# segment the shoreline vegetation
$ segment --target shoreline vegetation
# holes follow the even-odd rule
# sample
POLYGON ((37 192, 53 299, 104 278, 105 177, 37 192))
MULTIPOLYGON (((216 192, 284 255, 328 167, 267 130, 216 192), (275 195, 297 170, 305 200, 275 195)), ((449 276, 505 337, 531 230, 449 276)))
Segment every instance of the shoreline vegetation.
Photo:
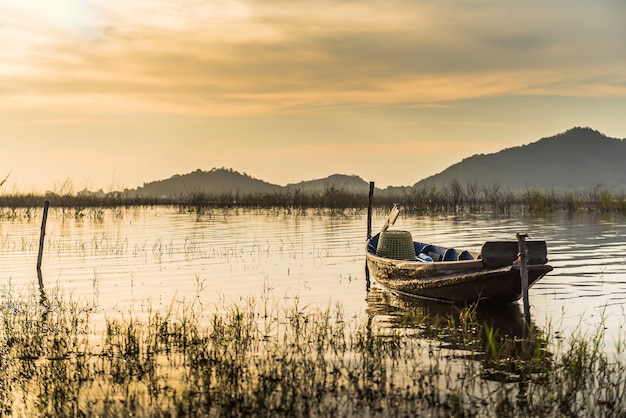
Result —
MULTIPOLYGON (((102 313, 94 302, 77 301, 57 287, 45 289, 34 282, 26 289, 17 289, 10 284, 0 285, 0 416, 136 416, 140 417, 217 416, 317 417, 456 416, 554 417, 558 416, 615 417, 626 415, 626 339, 622 334, 607 350, 602 320, 593 333, 567 335, 550 325, 541 330, 530 324, 522 333, 506 331, 480 319, 481 306, 460 307, 454 314, 432 316, 414 308, 394 312, 396 327, 377 321, 390 319, 387 311, 376 312, 370 305, 364 314, 347 318, 340 304, 324 308, 300 305, 297 300, 275 301, 266 296, 229 305, 203 306, 201 285, 193 301, 175 300, 165 309, 110 316, 102 313)), ((115 193, 101 195, 64 193, 0 195, 0 219, 36 216, 46 199, 63 217, 104 217, 105 211, 144 206, 169 206, 188 213, 210 214, 213 209, 243 208, 300 212, 315 210, 342 212, 367 208, 368 196, 330 187, 319 193, 296 192, 245 196, 194 194, 176 199, 141 198, 115 193)), ((394 203, 399 203, 408 211, 420 214, 491 212, 498 214, 568 212, 626 213, 625 197, 597 188, 588 192, 558 194, 530 191, 517 196, 494 187, 473 196, 462 186, 439 191, 434 189, 397 196, 375 195, 375 208, 386 211, 394 203)))
POLYGON ((164 310, 94 321, 96 307, 72 299, 54 288, 49 295, 32 290, 23 294, 7 286, 0 288, 0 413, 4 416, 115 416, 162 417, 185 416, 359 417, 406 416, 582 416, 593 417, 622 416, 626 410, 625 340, 618 341, 612 354, 604 352, 602 326, 591 336, 575 334, 567 338, 556 330, 541 331, 529 326, 524 337, 505 334, 478 319, 476 305, 459 309, 456 315, 431 318, 406 309, 401 318, 405 330, 380 326, 372 314, 347 318, 339 304, 325 308, 299 305, 297 300, 282 303, 252 299, 228 306, 204 307, 197 302, 174 301, 164 310))
MULTIPOLYGON (((62 208, 64 213, 84 216, 87 209, 147 206, 177 206, 183 211, 202 213, 212 209, 225 208, 246 208, 300 210, 309 209, 332 210, 365 209, 368 205, 368 194, 328 185, 323 191, 312 191, 304 192, 298 189, 277 192, 244 194, 234 193, 213 194, 198 192, 172 197, 141 196, 126 192, 93 193, 84 191, 76 193, 66 192, 48 192, 44 194, 28 193, 10 193, 0 194, 0 208, 11 209, 29 209, 41 207, 44 201, 49 201, 51 207, 62 208)), ((485 213, 506 214, 525 213, 540 214, 560 211, 581 212, 626 213, 626 195, 611 192, 601 186, 585 191, 547 191, 532 189, 516 193, 505 189, 498 184, 482 187, 469 183, 464 185, 459 182, 452 182, 444 188, 416 189, 407 189, 398 194, 379 190, 374 197, 374 207, 387 209, 397 203, 407 212, 416 214, 485 213)))

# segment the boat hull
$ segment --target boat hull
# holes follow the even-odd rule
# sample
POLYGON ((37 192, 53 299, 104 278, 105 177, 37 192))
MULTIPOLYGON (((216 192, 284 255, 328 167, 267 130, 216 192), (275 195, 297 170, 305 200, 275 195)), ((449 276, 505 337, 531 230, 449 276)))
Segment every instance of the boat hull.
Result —
MULTIPOLYGON (((368 272, 379 283, 386 288, 401 295, 434 300, 442 302, 458 304, 466 304, 479 302, 483 304, 508 304, 519 300, 523 294, 520 267, 518 263, 514 263, 499 267, 486 267, 480 259, 461 261, 428 262, 395 260, 378 256, 370 251, 366 251, 368 272)), ((553 269, 548 264, 532 264, 527 266, 529 288, 553 269)))

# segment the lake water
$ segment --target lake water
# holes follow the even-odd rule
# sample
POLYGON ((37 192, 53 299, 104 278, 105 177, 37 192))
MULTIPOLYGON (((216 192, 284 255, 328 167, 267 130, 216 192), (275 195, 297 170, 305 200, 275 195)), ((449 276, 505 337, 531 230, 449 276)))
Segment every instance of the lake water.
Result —
MULTIPOLYGON (((166 309, 178 301, 187 301, 210 311, 251 298, 303 305, 332 306, 340 302, 347 316, 367 315, 388 326, 399 326, 392 318, 404 309, 440 309, 421 305, 406 305, 395 300, 373 282, 370 291, 366 290, 364 247, 366 231, 366 213, 323 214, 313 211, 295 214, 284 211, 232 210, 215 210, 201 216, 181 212, 172 206, 85 212, 83 217, 68 216, 57 209, 50 209, 43 258, 43 281, 46 292, 56 287, 75 298, 94 304, 96 316, 140 314, 152 309, 166 309)), ((552 327, 567 333, 576 330, 593 333, 600 323, 605 328, 608 344, 625 330, 624 302, 626 295, 626 220, 622 215, 580 214, 561 214, 517 217, 485 215, 426 217, 402 213, 394 228, 410 230, 416 240, 475 250, 486 240, 515 239, 515 232, 526 232, 534 239, 547 240, 549 261, 555 270, 529 290, 532 320, 539 327, 552 327)), ((21 292, 37 290, 36 266, 42 211, 33 211, 0 221, 0 275, 3 291, 21 292)), ((507 314, 490 314, 505 323, 513 322, 520 309, 518 304, 506 310, 507 314)), ((384 223, 386 214, 378 213, 373 216, 374 231, 384 223)))

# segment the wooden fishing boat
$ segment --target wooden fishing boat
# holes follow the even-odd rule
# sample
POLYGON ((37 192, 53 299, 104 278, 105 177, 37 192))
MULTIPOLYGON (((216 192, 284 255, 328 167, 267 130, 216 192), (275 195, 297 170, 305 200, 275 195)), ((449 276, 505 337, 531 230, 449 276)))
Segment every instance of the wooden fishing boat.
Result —
POLYGON ((486 241, 478 253, 414 241, 408 231, 387 230, 397 217, 397 208, 393 208, 392 213, 380 232, 367 240, 366 251, 367 267, 370 275, 385 288, 402 295, 434 300, 448 303, 467 304, 476 302, 494 304, 508 304, 521 299, 524 293, 523 273, 527 274, 527 282, 530 287, 553 269, 547 262, 547 249, 545 241, 524 241, 526 249, 526 259, 524 263, 519 257, 519 241, 486 241), (407 233, 410 241, 407 245, 407 233))

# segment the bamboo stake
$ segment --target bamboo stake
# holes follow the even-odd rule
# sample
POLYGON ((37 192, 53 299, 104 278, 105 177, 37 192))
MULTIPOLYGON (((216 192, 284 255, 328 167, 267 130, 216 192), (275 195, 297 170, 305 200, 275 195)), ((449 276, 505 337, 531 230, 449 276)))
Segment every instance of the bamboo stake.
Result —
POLYGON ((372 234, 372 210, 373 204, 374 186, 375 182, 370 182, 369 187, 368 209, 367 216, 367 237, 368 241, 371 238, 372 234))
POLYGON ((528 283, 528 279, 527 262, 528 256, 525 239, 529 236, 525 233, 523 234, 517 233, 518 244, 520 264, 521 283, 523 295, 523 301, 524 317, 527 325, 531 324, 530 323, 530 316, 529 299, 528 290, 529 286, 528 283))
POLYGON ((42 314, 42 320, 45 320, 48 311, 48 307, 47 300, 44 288, 43 278, 41 270, 42 259, 44 243, 46 225, 47 221, 47 217, 49 206, 49 201, 44 201, 44 209, 41 229, 40 238, 39 250, 37 262, 37 274, 40 293, 40 303, 45 309, 42 314))
POLYGON ((42 259, 44 244, 44 240, 47 220, 49 205, 49 201, 45 201, 44 204, 43 218, 42 221, 40 237, 39 250, 37 262, 37 270, 40 274, 41 269, 42 259))
MULTIPOLYGON (((368 201, 367 224, 367 240, 370 241, 372 234, 372 220, 373 202, 374 188, 374 182, 370 182, 369 194, 368 201)), ((369 270, 367 264, 367 260, 365 263, 365 273, 366 291, 369 291, 371 283, 370 282, 370 277, 369 270)))

